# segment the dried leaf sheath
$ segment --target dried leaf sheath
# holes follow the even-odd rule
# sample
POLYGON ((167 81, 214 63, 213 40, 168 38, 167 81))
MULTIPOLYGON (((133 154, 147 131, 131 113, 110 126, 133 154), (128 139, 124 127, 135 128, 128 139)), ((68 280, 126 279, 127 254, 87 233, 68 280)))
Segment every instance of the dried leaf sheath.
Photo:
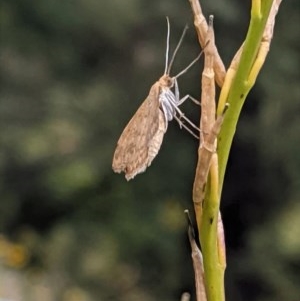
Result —
POLYGON ((158 80, 151 88, 148 96, 131 119, 125 128, 118 141, 116 149, 114 154, 112 167, 114 171, 119 173, 123 171, 127 180, 129 180, 139 173, 143 172, 151 163, 157 154, 160 148, 166 128, 167 121, 164 120, 164 115, 159 106, 159 96, 161 88, 161 84, 158 80))

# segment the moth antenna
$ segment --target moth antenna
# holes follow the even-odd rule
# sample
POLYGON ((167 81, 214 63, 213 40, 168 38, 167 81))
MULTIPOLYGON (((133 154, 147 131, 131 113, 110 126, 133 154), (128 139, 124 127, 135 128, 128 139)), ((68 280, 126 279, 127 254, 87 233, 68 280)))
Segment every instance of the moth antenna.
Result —
POLYGON ((198 56, 185 68, 175 76, 173 78, 177 79, 178 78, 182 75, 187 72, 190 67, 191 67, 198 61, 202 54, 204 50, 202 50, 198 56))
POLYGON ((165 62, 165 68, 164 73, 165 75, 168 69, 168 61, 169 51, 169 47, 170 31, 170 26, 169 19, 170 18, 166 17, 167 23, 167 36, 166 47, 165 62))
MULTIPOLYGON (((205 49, 209 43, 210 41, 208 40, 204 46, 202 50, 198 56, 184 69, 180 72, 174 77, 172 78, 176 78, 175 79, 179 77, 188 71, 188 69, 194 65, 199 59, 203 53, 205 49)), ((211 27, 213 26, 213 17, 214 19, 213 15, 210 15, 209 18, 209 22, 208 26, 211 27)))
POLYGON ((181 45, 186 32, 188 28, 187 24, 184 29, 180 39, 174 51, 169 65, 167 69, 167 73, 164 74, 170 74, 170 71, 176 55, 181 45))

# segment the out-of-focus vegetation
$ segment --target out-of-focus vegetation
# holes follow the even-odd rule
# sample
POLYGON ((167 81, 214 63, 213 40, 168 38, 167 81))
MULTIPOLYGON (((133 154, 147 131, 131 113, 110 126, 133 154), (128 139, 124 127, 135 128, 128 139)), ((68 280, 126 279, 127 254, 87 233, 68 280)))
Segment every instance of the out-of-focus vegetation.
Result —
MULTIPOLYGON (((152 84, 163 73, 166 30, 165 15, 170 17, 172 47, 176 43, 185 24, 189 23, 190 29, 174 66, 174 74, 198 54, 199 50, 188 1, 83 1, 44 1, 16 0, 1 1, 0 20, 1 39, 0 48, 0 192, 0 298, 28 301, 71 301, 114 300, 127 301, 178 300, 183 290, 193 291, 193 274, 187 241, 183 209, 192 208, 191 193, 198 143, 174 123, 170 124, 160 153, 146 173, 127 183, 123 176, 112 173, 111 159, 118 138, 124 126, 146 96, 152 84)), ((248 97, 237 132, 227 171, 222 206, 227 242, 227 256, 226 290, 229 300, 288 301, 298 300, 300 295, 300 131, 299 44, 300 32, 297 28, 300 13, 298 0, 283 1, 277 20, 271 51, 255 87, 248 97)), ((202 1, 205 14, 215 14, 216 42, 227 66, 246 33, 250 3, 236 0, 218 1, 202 1)), ((180 79, 181 92, 199 97, 200 68, 196 67, 180 79)), ((198 108, 188 103, 183 110, 197 122, 198 108)))

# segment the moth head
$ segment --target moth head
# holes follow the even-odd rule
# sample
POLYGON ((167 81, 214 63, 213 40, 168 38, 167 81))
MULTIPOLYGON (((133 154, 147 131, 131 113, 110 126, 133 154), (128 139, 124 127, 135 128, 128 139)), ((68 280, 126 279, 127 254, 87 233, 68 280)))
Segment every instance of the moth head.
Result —
POLYGON ((174 86, 175 78, 170 77, 168 74, 164 74, 159 80, 160 86, 163 87, 168 88, 172 88, 174 86))

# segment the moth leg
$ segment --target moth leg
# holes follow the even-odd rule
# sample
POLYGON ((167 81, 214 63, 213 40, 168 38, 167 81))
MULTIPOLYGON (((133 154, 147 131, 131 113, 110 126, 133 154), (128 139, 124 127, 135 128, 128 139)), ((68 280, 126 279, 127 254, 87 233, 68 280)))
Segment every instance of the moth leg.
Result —
MULTIPOLYGON (((176 106, 174 106, 174 108, 178 114, 179 116, 179 118, 176 116, 179 120, 184 119, 188 124, 199 132, 200 132, 199 126, 198 128, 192 121, 188 119, 182 111, 176 106)), ((183 124, 182 122, 178 124, 183 124)))
POLYGON ((179 102, 180 100, 180 96, 178 83, 176 77, 174 81, 175 81, 175 98, 176 102, 179 102))
POLYGON ((174 118, 178 123, 181 129, 182 127, 186 130, 193 136, 198 140, 201 138, 198 136, 188 127, 175 115, 174 118))
POLYGON ((201 105, 199 101, 193 97, 188 94, 184 96, 184 97, 180 99, 180 96, 178 83, 176 77, 174 81, 175 83, 175 95, 176 105, 178 106, 185 102, 188 99, 192 100, 195 104, 200 105, 201 105))
POLYGON ((179 89, 177 80, 176 77, 174 81, 175 87, 174 95, 175 97, 174 101, 170 102, 173 107, 178 115, 179 115, 179 117, 175 114, 173 114, 173 115, 175 119, 178 123, 180 127, 180 128, 184 128, 195 137, 199 140, 199 138, 188 126, 183 123, 181 119, 182 119, 187 122, 190 126, 200 132, 200 129, 193 122, 188 119, 185 115, 178 107, 180 105, 186 100, 189 98, 193 101, 198 105, 200 105, 200 103, 194 98, 189 95, 185 95, 181 100, 180 98, 179 89))
POLYGON ((188 94, 186 95, 182 98, 179 100, 177 105, 180 105, 188 99, 192 100, 194 103, 200 106, 201 105, 199 101, 195 98, 188 94))

